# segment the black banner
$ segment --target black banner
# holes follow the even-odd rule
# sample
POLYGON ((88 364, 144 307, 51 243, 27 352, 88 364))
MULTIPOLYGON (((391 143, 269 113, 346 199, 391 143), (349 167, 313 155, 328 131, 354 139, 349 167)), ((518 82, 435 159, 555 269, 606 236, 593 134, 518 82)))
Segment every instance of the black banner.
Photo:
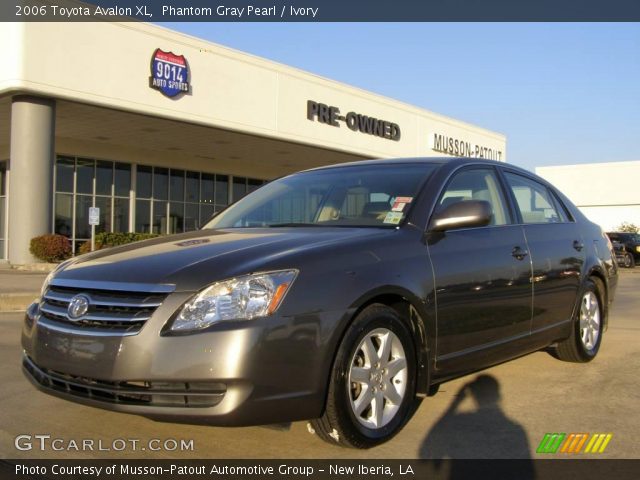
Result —
POLYGON ((135 21, 166 22, 173 21, 196 22, 380 22, 483 21, 640 21, 640 2, 636 0, 410 0, 347 0, 233 0, 214 2, 207 0, 90 0, 84 3, 72 0, 47 1, 41 0, 6 0, 0 3, 0 21, 135 21))
POLYGON ((74 479, 82 480, 97 479, 129 479, 133 478, 178 479, 214 478, 220 480, 232 480, 246 479, 267 480, 271 478, 281 480, 290 480, 381 479, 456 480, 460 479, 525 480, 543 479, 560 480, 600 480, 604 479, 627 480, 637 479, 640 468, 640 460, 599 460, 587 459, 541 460, 524 459, 520 460, 282 460, 160 460, 156 461, 134 460, 0 460, 0 478, 20 480, 27 479, 74 479))

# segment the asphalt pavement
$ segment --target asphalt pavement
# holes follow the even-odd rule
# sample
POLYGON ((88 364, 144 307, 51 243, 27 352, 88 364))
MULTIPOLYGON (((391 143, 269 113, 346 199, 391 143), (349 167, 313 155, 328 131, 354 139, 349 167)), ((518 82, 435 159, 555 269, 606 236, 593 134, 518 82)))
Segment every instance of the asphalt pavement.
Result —
POLYGON ((640 320, 637 313, 640 309, 640 267, 632 271, 622 271, 609 329, 606 333, 597 359, 588 364, 574 364, 558 361, 545 352, 539 352, 442 385, 437 395, 424 400, 407 426, 391 441, 370 451, 346 450, 324 443, 308 432, 306 422, 297 422, 289 426, 226 428, 159 423, 140 417, 101 410, 64 401, 36 391, 21 374, 19 338, 22 318, 20 313, 0 313, 0 414, 0 457, 5 458, 184 458, 300 458, 304 459, 341 458, 386 459, 405 458, 551 458, 548 454, 537 454, 536 449, 546 433, 612 433, 612 438, 602 454, 579 454, 585 458, 640 458, 640 444, 636 441, 640 427, 640 381, 640 320), (465 386, 483 374, 481 382, 487 387, 485 394, 473 396, 465 386), (82 451, 82 441, 93 441, 93 450, 82 451), (179 448, 182 439, 187 450, 179 448))

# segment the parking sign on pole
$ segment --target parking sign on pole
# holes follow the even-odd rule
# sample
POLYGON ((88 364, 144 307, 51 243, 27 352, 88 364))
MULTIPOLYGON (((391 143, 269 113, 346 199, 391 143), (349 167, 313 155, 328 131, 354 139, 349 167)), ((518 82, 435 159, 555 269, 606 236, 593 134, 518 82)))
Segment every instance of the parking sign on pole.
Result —
POLYGON ((100 207, 89 207, 89 225, 91 225, 91 251, 95 251, 95 225, 99 225, 100 215, 100 207))

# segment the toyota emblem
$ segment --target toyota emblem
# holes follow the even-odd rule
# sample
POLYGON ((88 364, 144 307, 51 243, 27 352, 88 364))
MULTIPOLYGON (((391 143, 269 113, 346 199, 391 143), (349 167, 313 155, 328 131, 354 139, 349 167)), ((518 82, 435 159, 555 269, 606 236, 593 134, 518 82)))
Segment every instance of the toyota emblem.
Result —
POLYGON ((79 320, 82 316, 86 314, 89 308, 90 300, 85 294, 80 294, 73 297, 70 302, 67 310, 68 316, 70 320, 79 320))

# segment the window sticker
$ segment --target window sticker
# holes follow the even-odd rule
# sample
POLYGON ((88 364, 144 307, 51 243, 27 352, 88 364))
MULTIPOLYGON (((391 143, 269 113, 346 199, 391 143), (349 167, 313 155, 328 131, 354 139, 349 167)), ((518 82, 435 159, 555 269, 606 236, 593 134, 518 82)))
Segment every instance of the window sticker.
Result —
POLYGON ((393 212, 403 212, 406 206, 412 202, 413 198, 414 197, 396 197, 393 204, 392 209, 393 212))
POLYGON ((403 217, 403 213, 401 212, 395 211, 391 211, 386 214, 386 215, 383 223, 388 224, 399 224, 403 217))

